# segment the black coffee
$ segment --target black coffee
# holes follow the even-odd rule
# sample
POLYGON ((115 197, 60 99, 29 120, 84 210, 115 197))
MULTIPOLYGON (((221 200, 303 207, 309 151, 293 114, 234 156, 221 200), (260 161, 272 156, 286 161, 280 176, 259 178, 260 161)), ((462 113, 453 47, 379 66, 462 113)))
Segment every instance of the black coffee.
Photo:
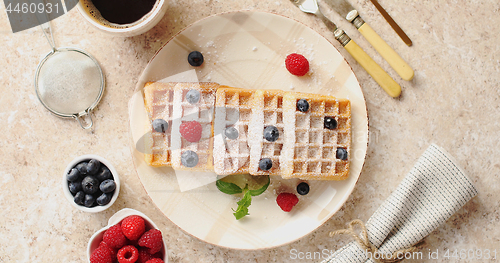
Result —
POLYGON ((118 24, 127 24, 132 23, 140 19, 145 15, 153 9, 156 0, 91 0, 96 9, 100 12, 103 18, 110 22, 118 24))

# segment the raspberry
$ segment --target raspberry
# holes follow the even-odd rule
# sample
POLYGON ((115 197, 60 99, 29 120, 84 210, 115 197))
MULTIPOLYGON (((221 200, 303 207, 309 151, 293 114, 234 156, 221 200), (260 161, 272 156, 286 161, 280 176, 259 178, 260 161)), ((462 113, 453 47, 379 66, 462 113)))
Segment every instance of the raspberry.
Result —
POLYGON ((93 251, 90 257, 90 263, 113 263, 113 259, 114 257, 112 254, 111 250, 107 246, 103 245, 99 245, 99 247, 93 251))
POLYGON ((152 259, 146 262, 147 263, 164 263, 164 261, 158 258, 153 258, 155 259, 152 259))
POLYGON ((137 240, 145 231, 145 223, 143 218, 139 216, 135 215, 131 215, 133 216, 129 216, 122 221, 121 226, 124 235, 130 240, 137 240))
POLYGON ((137 250, 139 251, 139 255, 138 258, 137 263, 145 263, 149 260, 153 258, 153 255, 150 253, 148 248, 143 248, 141 247, 137 250))
POLYGON ((139 254, 137 248, 131 245, 127 245, 119 250, 117 254, 118 262, 121 263, 133 263, 137 261, 139 254))
POLYGON ((305 75, 309 70, 309 63, 307 59, 302 55, 295 53, 291 53, 293 54, 288 55, 285 60, 285 65, 287 69, 290 73, 294 75, 301 76, 305 75))
POLYGON ((292 209, 298 202, 299 201, 296 195, 292 193, 282 193, 278 195, 276 201, 277 203, 283 211, 288 212, 290 212, 292 209))
POLYGON ((149 249, 150 254, 154 254, 160 251, 163 246, 161 231, 156 229, 151 229, 142 235, 138 243, 140 246, 149 248, 150 250, 149 249))
POLYGON ((179 129, 181 134, 187 141, 192 142, 198 142, 201 138, 202 132, 202 128, 201 124, 196 121, 192 121, 188 122, 184 122, 180 125, 180 129, 179 129))
POLYGON ((118 224, 111 227, 107 230, 105 232, 103 237, 103 241, 112 248, 116 248, 114 249, 120 248, 126 245, 127 241, 127 239, 123 233, 122 230, 121 226, 118 224))
POLYGON ((117 259, 116 258, 117 251, 106 243, 105 241, 101 241, 101 244, 100 242, 99 247, 103 247, 109 250, 111 254, 113 260, 117 259))

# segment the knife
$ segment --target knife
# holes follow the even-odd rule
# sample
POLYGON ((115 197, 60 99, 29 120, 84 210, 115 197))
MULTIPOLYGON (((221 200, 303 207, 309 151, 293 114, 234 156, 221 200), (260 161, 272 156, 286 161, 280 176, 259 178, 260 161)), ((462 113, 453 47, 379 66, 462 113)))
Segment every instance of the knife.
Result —
POLYGON ((385 10, 378 2, 377 0, 370 0, 373 4, 385 19, 400 37, 408 46, 412 46, 412 42, 411 40, 406 34, 385 10))
POLYGON ((391 96, 395 98, 399 97, 401 93, 401 88, 377 63, 356 43, 341 29, 336 29, 334 32, 335 37, 341 44, 359 64, 363 67, 382 88, 391 96))
POLYGON ((338 13, 347 20, 352 23, 365 38, 375 49, 404 80, 411 80, 414 75, 414 71, 380 36, 363 20, 355 8, 350 5, 346 0, 328 0, 335 10, 338 13))

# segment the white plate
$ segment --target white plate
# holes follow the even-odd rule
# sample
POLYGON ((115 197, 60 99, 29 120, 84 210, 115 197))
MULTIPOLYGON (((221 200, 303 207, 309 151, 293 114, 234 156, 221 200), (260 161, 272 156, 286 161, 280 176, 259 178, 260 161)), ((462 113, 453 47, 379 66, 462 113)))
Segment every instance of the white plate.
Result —
POLYGON ((275 247, 294 241, 315 230, 339 210, 353 190, 362 168, 366 154, 368 138, 368 121, 366 107, 362 91, 353 71, 335 47, 318 33, 297 21, 275 14, 249 11, 228 13, 212 16, 197 22, 183 30, 160 49, 147 66, 137 85, 137 91, 129 103, 133 150, 133 157, 138 175, 148 194, 159 209, 174 223, 188 233, 206 242, 223 247, 242 249, 259 249, 275 247), (296 180, 283 180, 275 176, 271 177, 272 184, 267 192, 253 199, 249 211, 250 215, 238 221, 234 218, 231 208, 236 208, 237 197, 224 194, 218 191, 213 183, 187 191, 181 192, 172 168, 156 168, 146 165, 143 154, 134 146, 145 132, 147 120, 141 91, 146 81, 158 81, 169 77, 174 81, 182 81, 183 73, 191 71, 201 81, 210 81, 239 88, 260 89, 281 89, 333 95, 351 100, 352 110, 352 139, 350 177, 344 181, 310 181, 311 190, 307 196, 301 196, 298 205, 289 213, 284 212, 277 206, 275 190, 287 190, 295 192, 296 180), (291 53, 301 53, 310 61, 310 74, 302 77, 293 76, 285 69, 284 58, 291 53), (193 49, 203 53, 205 61, 200 68, 192 68, 187 61, 187 56, 193 49))

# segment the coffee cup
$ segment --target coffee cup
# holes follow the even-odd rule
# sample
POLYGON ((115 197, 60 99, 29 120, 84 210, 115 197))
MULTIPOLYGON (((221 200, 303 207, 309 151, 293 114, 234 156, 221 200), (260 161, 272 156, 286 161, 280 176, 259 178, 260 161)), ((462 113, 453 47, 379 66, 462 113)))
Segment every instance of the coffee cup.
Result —
POLYGON ((139 35, 145 33, 157 24, 161 20, 165 13, 167 8, 167 0, 134 1, 98 0, 79 0, 77 7, 83 17, 94 26, 103 31, 118 36, 129 37, 139 35))

